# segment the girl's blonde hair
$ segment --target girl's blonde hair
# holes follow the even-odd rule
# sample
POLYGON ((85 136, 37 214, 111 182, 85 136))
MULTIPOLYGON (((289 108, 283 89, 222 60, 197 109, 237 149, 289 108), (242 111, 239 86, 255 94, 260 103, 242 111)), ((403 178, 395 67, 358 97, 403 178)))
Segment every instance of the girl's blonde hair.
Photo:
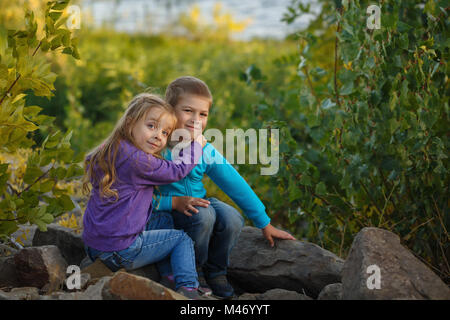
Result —
MULTIPOLYGON (((114 196, 118 201, 118 191, 110 188, 117 178, 115 166, 115 162, 120 143, 123 139, 130 142, 137 146, 132 136, 132 130, 138 121, 154 108, 158 108, 163 110, 159 118, 169 115, 172 119, 172 125, 170 129, 170 134, 176 128, 177 120, 175 113, 172 107, 157 95, 148 93, 141 93, 133 98, 122 117, 119 120, 111 134, 98 146, 88 153, 84 161, 85 169, 85 173, 83 179, 83 192, 88 195, 90 192, 89 183, 93 184, 98 178, 94 173, 94 168, 97 166, 105 173, 99 182, 99 191, 101 196, 106 197, 114 196)), ((160 154, 153 155, 161 158, 160 154)), ((171 139, 169 135, 168 141, 171 139)))

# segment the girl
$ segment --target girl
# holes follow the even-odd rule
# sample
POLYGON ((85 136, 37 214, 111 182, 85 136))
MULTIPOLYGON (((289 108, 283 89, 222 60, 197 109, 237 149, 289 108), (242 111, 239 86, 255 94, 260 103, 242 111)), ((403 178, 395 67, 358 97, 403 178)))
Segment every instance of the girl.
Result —
POLYGON ((164 228, 157 222, 165 219, 150 219, 152 214, 152 197, 155 186, 177 181, 186 176, 197 163, 206 141, 203 137, 191 142, 177 161, 172 162, 161 159, 160 152, 165 146, 170 135, 176 125, 176 117, 170 106, 159 97, 151 94, 144 93, 137 96, 132 100, 111 134, 102 144, 87 155, 85 163, 84 191, 89 192, 89 181, 93 187, 83 219, 83 238, 88 256, 93 262, 97 257, 114 272, 122 268, 131 270, 160 261, 159 271, 163 273, 172 271, 177 291, 193 299, 200 298, 197 291, 198 283, 195 265, 195 257, 192 240, 182 231, 173 229, 168 223, 164 228))

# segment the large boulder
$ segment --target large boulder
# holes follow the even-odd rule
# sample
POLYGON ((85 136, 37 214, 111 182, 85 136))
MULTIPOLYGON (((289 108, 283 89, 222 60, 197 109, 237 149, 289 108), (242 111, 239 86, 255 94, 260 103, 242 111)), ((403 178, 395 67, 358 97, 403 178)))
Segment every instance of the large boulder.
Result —
POLYGON ((125 272, 116 272, 109 282, 109 291, 113 297, 122 300, 186 300, 187 298, 182 295, 175 292, 170 289, 165 287, 158 283, 147 278, 135 275, 125 272))
POLYGON ((311 297, 316 298, 322 289, 329 284, 341 282, 341 272, 344 261, 332 253, 312 243, 294 240, 276 240, 276 244, 273 248, 269 246, 262 236, 261 230, 253 227, 244 227, 237 243, 231 253, 228 271, 228 277, 234 286, 244 292, 265 292, 271 289, 279 288, 292 291, 296 291, 311 297))
POLYGON ((450 299, 450 290, 445 283, 407 249, 401 245, 399 237, 393 233, 379 228, 363 228, 355 237, 342 272, 343 299, 363 299, 373 300, 384 299, 388 300, 395 299, 431 299, 435 300, 450 299))
POLYGON ((58 247, 62 255, 69 265, 80 265, 82 260, 86 255, 84 248, 84 244, 82 240, 81 234, 78 234, 73 230, 54 223, 48 225, 46 233, 38 229, 35 231, 32 244, 33 246, 54 245, 58 247))
POLYGON ((16 253, 14 257, 17 278, 21 286, 25 286, 36 287, 48 292, 54 291, 62 288, 64 282, 66 278, 67 263, 62 256, 58 248, 52 245, 47 246, 33 247, 25 248, 16 253))

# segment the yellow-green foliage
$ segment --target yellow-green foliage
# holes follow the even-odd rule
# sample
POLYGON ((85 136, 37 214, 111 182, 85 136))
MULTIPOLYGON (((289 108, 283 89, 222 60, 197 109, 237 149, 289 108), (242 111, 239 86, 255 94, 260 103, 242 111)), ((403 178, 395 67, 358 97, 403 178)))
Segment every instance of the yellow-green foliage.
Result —
POLYGON ((71 32, 64 27, 64 10, 70 1, 50 1, 45 4, 44 18, 45 24, 40 31, 33 11, 26 9, 23 13, 25 20, 24 28, 16 30, 7 25, 0 24, 0 134, 1 138, 0 145, 0 238, 5 239, 18 229, 18 225, 28 223, 35 224, 42 230, 46 230, 46 224, 53 221, 55 217, 74 208, 67 189, 59 186, 58 181, 66 179, 73 179, 84 172, 77 163, 81 160, 74 153, 70 146, 72 131, 65 133, 53 128, 53 118, 39 113, 43 110, 38 106, 27 104, 25 98, 31 91, 34 96, 52 97, 56 75, 52 71, 44 52, 62 51, 77 56, 76 40, 72 36, 71 32), (38 129, 49 132, 42 143, 36 144, 33 135, 38 129))
POLYGON ((244 31, 251 21, 251 19, 247 19, 244 21, 236 21, 232 15, 228 12, 224 12, 221 3, 216 3, 213 9, 213 17, 212 22, 207 22, 207 20, 201 12, 199 5, 195 5, 186 13, 182 14, 179 18, 179 24, 184 28, 186 33, 185 36, 192 39, 206 39, 210 41, 216 41, 229 40, 232 35, 236 33, 240 33, 244 31))

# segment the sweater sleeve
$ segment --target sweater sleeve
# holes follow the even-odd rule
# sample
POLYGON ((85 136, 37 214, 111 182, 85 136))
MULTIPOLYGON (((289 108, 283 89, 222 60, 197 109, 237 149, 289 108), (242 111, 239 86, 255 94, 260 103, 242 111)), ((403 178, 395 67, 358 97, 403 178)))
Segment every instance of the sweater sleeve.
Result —
POLYGON ((266 213, 264 205, 244 179, 230 163, 211 145, 207 156, 215 160, 207 165, 206 173, 219 187, 223 191, 241 208, 244 213, 254 224, 257 228, 263 228, 270 223, 270 219, 266 213))
POLYGON ((153 199, 153 210, 156 211, 172 211, 172 196, 169 196, 161 195, 159 196, 158 196, 157 200, 153 199))
POLYGON ((180 156, 175 161, 170 161, 158 158, 144 152, 144 151, 137 149, 134 154, 130 159, 132 172, 131 173, 133 182, 136 186, 143 185, 162 185, 167 184, 181 180, 183 178, 194 168, 202 154, 202 148, 200 144, 196 142, 192 142, 189 146, 180 152, 180 156))

